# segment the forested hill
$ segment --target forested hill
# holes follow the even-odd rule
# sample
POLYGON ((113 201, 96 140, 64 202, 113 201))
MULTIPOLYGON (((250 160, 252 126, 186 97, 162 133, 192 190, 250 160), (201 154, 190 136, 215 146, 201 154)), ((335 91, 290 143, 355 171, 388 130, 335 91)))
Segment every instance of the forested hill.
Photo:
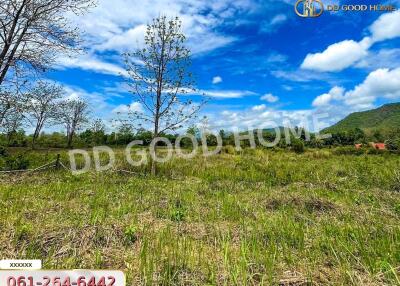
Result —
POLYGON ((399 129, 400 127, 400 103, 390 103, 392 104, 387 104, 375 109, 362 112, 356 112, 349 115, 345 118, 334 125, 323 130, 324 133, 334 133, 353 130, 359 128, 368 133, 378 131, 383 134, 387 134, 399 129))

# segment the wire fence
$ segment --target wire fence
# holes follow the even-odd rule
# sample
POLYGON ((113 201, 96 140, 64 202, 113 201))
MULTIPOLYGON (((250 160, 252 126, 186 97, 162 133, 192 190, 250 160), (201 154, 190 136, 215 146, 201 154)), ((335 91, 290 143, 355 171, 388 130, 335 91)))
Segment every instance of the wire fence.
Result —
MULTIPOLYGON (((0 174, 7 174, 22 173, 27 174, 39 171, 42 171, 50 169, 61 170, 63 169, 70 172, 73 171, 65 165, 61 160, 61 156, 57 153, 57 158, 49 163, 33 169, 26 169, 12 170, 8 170, 0 171, 0 174)), ((139 175, 140 173, 122 169, 114 169, 114 168, 110 171, 119 173, 135 175, 139 175)))
POLYGON ((25 173, 25 174, 34 172, 41 171, 49 169, 57 169, 55 170, 64 169, 70 172, 70 169, 63 164, 60 159, 60 154, 57 154, 57 156, 56 160, 52 161, 51 162, 36 168, 32 169, 11 170, 0 171, 0 174, 4 174, 21 173, 25 173))

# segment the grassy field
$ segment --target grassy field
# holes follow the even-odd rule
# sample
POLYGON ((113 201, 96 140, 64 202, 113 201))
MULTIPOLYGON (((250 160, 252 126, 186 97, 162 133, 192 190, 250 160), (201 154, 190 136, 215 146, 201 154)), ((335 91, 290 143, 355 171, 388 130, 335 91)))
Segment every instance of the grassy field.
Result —
MULTIPOLYGON (((31 174, 4 175, 0 176, 0 258, 41 258, 46 269, 91 268, 122 269, 126 274, 130 285, 400 285, 400 159, 398 155, 333 155, 329 150, 309 151, 302 155, 285 151, 247 150, 239 155, 222 154, 206 159, 199 156, 190 161, 176 159, 160 166, 160 174, 156 177, 147 176, 143 169, 132 169, 136 174, 113 172, 98 173, 92 172, 77 177, 66 171, 49 171, 31 174)), ((35 153, 38 165, 54 158, 54 152, 35 153)), ((121 158, 121 149, 117 168, 129 169, 121 158)))

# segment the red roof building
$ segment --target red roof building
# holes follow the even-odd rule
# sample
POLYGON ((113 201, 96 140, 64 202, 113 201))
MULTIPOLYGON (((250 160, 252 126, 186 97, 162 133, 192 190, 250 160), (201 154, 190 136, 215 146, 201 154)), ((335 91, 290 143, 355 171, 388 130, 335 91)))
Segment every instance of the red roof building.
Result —
POLYGON ((386 146, 385 143, 378 143, 370 142, 371 147, 375 148, 373 149, 382 150, 386 150, 386 146))
POLYGON ((383 143, 375 143, 375 149, 381 150, 385 150, 386 149, 386 145, 383 143))

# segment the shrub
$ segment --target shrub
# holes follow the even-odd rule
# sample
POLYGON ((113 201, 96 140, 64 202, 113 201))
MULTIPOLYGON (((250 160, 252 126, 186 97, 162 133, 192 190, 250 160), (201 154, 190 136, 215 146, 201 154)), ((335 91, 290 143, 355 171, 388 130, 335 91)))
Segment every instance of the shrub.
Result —
POLYGON ((173 221, 180 222, 184 220, 185 214, 185 210, 183 206, 181 201, 179 200, 178 199, 175 203, 175 207, 170 211, 170 219, 173 221))
POLYGON ((8 153, 6 149, 7 148, 5 148, 2 146, 0 146, 0 157, 8 157, 9 154, 8 153))
POLYGON ((131 225, 127 227, 124 232, 125 238, 126 241, 130 243, 135 243, 137 241, 138 237, 137 233, 137 229, 135 225, 131 225))
POLYGON ((236 152, 235 148, 231 145, 226 145, 228 146, 224 146, 222 149, 223 154, 224 153, 233 155, 237 153, 236 152))
POLYGON ((6 170, 24 170, 28 169, 29 165, 29 161, 21 154, 18 154, 20 155, 10 157, 6 157, 5 162, 5 166, 6 170))
POLYGON ((293 140, 292 145, 292 149, 297 153, 303 153, 304 151, 304 143, 300 140, 296 139, 298 140, 293 140))
POLYGON ((399 149, 399 145, 397 140, 389 139, 384 142, 386 146, 387 149, 391 151, 395 151, 399 149))
POLYGON ((176 208, 178 209, 173 209, 171 210, 170 219, 173 221, 180 222, 184 220, 184 211, 182 209, 176 208))

